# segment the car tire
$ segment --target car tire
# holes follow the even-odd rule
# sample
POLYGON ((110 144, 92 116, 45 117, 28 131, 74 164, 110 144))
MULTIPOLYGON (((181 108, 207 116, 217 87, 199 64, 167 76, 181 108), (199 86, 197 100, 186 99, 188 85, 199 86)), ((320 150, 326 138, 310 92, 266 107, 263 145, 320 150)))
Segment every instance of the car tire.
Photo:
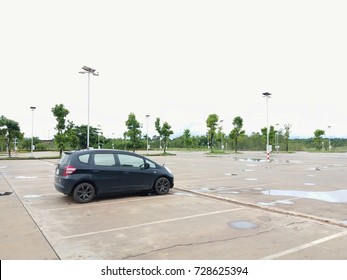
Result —
POLYGON ((170 181, 165 177, 161 177, 157 179, 154 186, 154 191, 159 195, 163 195, 168 193, 170 189, 170 181))
POLYGON ((92 201, 95 196, 95 189, 93 185, 89 183, 85 182, 83 183, 81 183, 75 187, 73 194, 73 198, 76 202, 81 203, 86 203, 92 201))

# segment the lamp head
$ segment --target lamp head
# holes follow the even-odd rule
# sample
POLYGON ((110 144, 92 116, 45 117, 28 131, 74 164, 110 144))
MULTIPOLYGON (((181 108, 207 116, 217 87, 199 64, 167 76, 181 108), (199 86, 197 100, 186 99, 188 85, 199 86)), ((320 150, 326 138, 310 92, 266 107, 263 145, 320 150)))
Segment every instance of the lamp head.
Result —
POLYGON ((271 98, 270 97, 272 94, 268 92, 264 92, 263 95, 265 97, 271 98))
POLYGON ((96 70, 92 68, 87 66, 84 66, 81 68, 87 72, 94 73, 96 70))

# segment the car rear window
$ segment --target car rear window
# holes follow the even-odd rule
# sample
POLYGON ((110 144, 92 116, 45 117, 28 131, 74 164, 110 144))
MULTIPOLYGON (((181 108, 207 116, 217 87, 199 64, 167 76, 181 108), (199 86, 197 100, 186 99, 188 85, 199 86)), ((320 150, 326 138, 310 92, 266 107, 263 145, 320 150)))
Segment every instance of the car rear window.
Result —
POLYGON ((80 155, 78 158, 81 163, 83 163, 88 164, 89 160, 90 154, 83 154, 85 155, 80 155))
POLYGON ((71 153, 66 153, 65 151, 62 155, 62 156, 59 162, 59 165, 63 165, 67 164, 68 161, 70 156, 71 156, 71 153))

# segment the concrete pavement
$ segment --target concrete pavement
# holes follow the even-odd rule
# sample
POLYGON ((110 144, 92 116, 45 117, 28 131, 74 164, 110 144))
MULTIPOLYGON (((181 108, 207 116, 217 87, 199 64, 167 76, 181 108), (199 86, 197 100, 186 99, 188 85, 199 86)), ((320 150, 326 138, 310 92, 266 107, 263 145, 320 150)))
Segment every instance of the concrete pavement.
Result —
POLYGON ((264 153, 250 153, 217 155, 178 152, 176 157, 152 157, 156 162, 167 165, 175 174, 175 188, 166 196, 129 195, 98 199, 86 205, 75 204, 72 199, 55 192, 53 185, 54 170, 57 160, 34 160, 0 161, 0 192, 8 195, 0 195, 0 259, 332 259, 347 259, 346 202, 344 198, 347 165, 346 154, 311 154, 305 153, 272 155, 272 163, 264 162, 264 153))
POLYGON ((0 174, 0 226, 0 259, 41 259, 58 259, 58 257, 35 222, 30 215, 23 204, 9 184, 3 174, 0 174))

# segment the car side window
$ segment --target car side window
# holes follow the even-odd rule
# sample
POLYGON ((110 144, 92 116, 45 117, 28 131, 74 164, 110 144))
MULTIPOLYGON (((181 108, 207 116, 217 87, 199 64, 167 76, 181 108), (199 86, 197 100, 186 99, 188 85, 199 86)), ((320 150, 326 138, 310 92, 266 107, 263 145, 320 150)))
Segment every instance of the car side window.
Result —
POLYGON ((113 153, 104 153, 102 154, 95 154, 94 157, 94 164, 97 166, 115 166, 116 164, 115 158, 113 153))
POLYGON ((81 163, 88 164, 90 155, 88 154, 83 154, 85 155, 80 155, 78 158, 81 163))
POLYGON ((130 155, 124 154, 118 154, 118 156, 121 168, 122 167, 140 167, 144 166, 144 161, 142 158, 130 155))

